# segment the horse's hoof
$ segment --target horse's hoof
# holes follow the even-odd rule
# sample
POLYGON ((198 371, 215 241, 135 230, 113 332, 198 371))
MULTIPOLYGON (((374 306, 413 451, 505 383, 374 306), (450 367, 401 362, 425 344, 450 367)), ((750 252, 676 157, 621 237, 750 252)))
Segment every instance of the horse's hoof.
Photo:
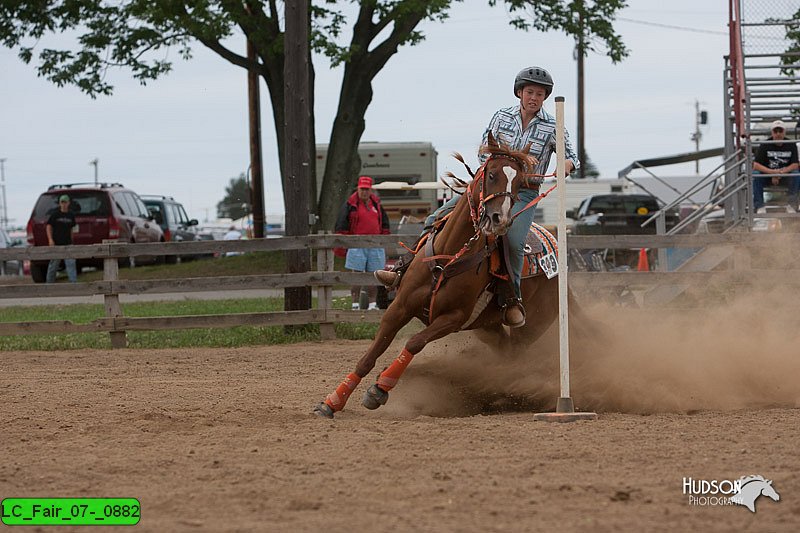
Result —
POLYGON ((332 408, 324 402, 320 402, 313 410, 314 414, 324 418, 333 419, 334 417, 334 412, 332 408))
POLYGON ((388 399, 389 393, 380 389, 376 384, 372 384, 365 393, 361 404, 368 409, 373 410, 378 408, 386 403, 388 399))

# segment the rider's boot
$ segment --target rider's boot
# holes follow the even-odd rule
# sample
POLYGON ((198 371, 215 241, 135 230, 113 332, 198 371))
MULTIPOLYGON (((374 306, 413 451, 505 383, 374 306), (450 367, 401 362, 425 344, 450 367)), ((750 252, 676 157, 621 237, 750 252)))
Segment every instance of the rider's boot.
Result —
POLYGON ((399 284, 401 275, 406 271, 414 257, 414 254, 410 253, 406 253, 398 259, 398 261, 388 270, 378 270, 374 272, 374 277, 388 289, 395 289, 399 284))
POLYGON ((511 328, 516 328, 524 326, 526 318, 525 311, 521 300, 517 298, 512 298, 507 301, 503 312, 503 324, 511 328))

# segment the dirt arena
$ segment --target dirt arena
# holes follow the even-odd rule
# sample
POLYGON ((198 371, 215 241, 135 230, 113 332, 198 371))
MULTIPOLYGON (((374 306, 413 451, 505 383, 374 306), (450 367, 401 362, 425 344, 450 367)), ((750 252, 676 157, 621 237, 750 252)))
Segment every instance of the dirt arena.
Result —
MULTIPOLYGON (((597 410, 598 421, 569 424, 534 422, 531 413, 552 407, 559 390, 552 337, 525 353, 498 354, 463 333, 435 343, 417 357, 383 409, 367 411, 359 399, 374 375, 361 384, 346 409, 332 421, 313 416, 310 409, 339 383, 368 345, 364 340, 231 349, 135 350, 47 353, 0 353, 0 453, 0 497, 137 497, 142 505, 141 531, 619 531, 729 530, 795 531, 800 520, 800 362, 796 313, 758 311, 744 302, 723 309, 653 315, 620 310, 594 310, 595 315, 610 320, 602 340, 573 345, 573 396, 579 408, 597 410), (691 506, 682 489, 682 479, 734 479, 756 473, 771 479, 781 501, 759 497, 756 514, 741 506, 691 506)), ((399 353, 400 340, 378 365, 399 353)))

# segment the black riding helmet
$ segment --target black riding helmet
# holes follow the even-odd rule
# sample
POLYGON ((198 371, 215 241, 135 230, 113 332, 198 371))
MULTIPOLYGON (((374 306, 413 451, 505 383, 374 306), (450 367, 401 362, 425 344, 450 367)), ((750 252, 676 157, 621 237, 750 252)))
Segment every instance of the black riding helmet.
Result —
POLYGON ((514 93, 517 97, 520 89, 529 84, 535 84, 545 87, 546 91, 546 97, 549 97, 552 92, 553 86, 553 80, 548 71, 540 67, 533 66, 524 69, 517 74, 514 84, 514 93))

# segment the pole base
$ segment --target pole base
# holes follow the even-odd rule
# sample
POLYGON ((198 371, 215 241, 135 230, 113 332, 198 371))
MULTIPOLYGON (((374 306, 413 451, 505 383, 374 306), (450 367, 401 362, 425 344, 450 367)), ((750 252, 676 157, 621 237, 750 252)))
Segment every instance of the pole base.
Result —
POLYGON ((573 402, 571 397, 559 397, 557 403, 556 412, 542 413, 538 413, 534 414, 534 421, 560 422, 572 422, 580 420, 597 420, 597 414, 592 412, 575 412, 573 402))

